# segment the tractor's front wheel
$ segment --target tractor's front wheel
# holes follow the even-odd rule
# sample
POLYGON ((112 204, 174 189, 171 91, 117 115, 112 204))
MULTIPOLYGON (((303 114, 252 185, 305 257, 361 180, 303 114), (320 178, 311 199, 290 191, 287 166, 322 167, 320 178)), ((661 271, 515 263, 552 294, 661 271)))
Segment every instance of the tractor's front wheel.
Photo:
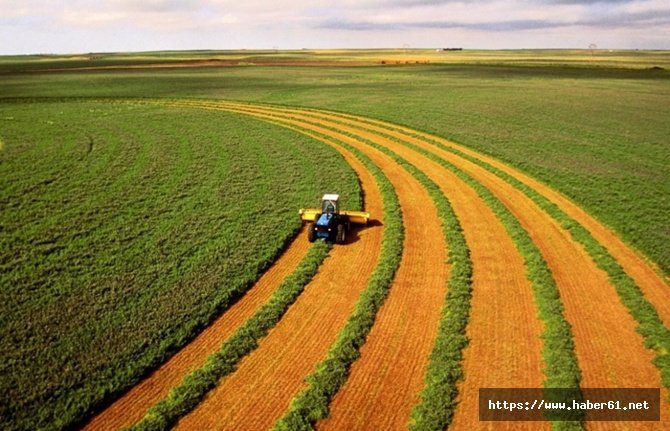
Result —
POLYGON ((310 243, 314 242, 316 238, 315 233, 313 226, 309 225, 307 228, 307 238, 310 243))
POLYGON ((341 224, 337 226, 337 231, 336 242, 339 244, 344 244, 346 239, 346 230, 344 225, 342 224, 341 224))

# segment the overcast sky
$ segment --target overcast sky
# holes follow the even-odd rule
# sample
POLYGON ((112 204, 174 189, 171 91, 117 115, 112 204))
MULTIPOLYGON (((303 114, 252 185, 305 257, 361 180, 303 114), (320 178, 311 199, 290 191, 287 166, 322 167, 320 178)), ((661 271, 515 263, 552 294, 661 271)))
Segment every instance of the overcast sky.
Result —
POLYGON ((268 49, 398 47, 453 47, 493 49, 512 48, 587 48, 591 43, 603 48, 670 49, 670 0, 492 0, 488 1, 414 0, 70 0, 0 0, 0 54, 109 52, 169 49, 268 49))

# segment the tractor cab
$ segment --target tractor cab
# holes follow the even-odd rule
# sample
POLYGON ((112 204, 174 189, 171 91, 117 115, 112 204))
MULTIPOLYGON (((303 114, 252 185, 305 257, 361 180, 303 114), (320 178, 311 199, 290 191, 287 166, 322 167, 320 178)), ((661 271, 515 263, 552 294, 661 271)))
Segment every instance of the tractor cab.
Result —
POLYGON ((351 224, 367 224, 369 217, 369 213, 358 211, 341 210, 339 196, 338 194, 324 194, 322 198, 322 204, 320 209, 316 208, 300 209, 299 214, 303 220, 312 223, 307 229, 308 240, 312 242, 318 239, 343 244, 346 242, 346 236, 351 224))
POLYGON ((322 214, 339 214, 339 195, 335 194, 324 194, 322 200, 322 214))
POLYGON ((322 206, 321 213, 316 220, 316 225, 320 227, 329 228, 336 228, 336 222, 338 217, 339 211, 339 195, 335 194, 325 194, 322 199, 322 206))

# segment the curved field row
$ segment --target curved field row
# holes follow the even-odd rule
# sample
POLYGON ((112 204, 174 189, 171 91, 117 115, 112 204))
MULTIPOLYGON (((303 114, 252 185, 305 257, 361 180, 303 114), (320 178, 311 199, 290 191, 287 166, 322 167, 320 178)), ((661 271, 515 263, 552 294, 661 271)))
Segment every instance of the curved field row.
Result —
MULTIPOLYGON (((470 214, 462 219, 467 223, 465 231, 470 246, 480 260, 476 260, 474 286, 477 297, 474 328, 483 334, 492 326, 486 319, 487 289, 513 289, 514 294, 500 294, 494 302, 499 317, 515 325, 498 325, 496 344, 508 347, 500 350, 490 348, 492 341, 486 342, 486 337, 478 337, 476 342, 489 346, 488 354, 494 356, 487 362, 476 360, 477 367, 487 366, 488 370, 480 370, 471 374, 475 379, 490 376, 489 384, 500 385, 514 381, 532 387, 541 386, 539 323, 534 316, 532 293, 524 276, 523 262, 500 222, 473 190, 434 162, 430 167, 422 166, 422 170, 439 183, 443 192, 448 192, 460 214, 470 214), (512 368, 496 366, 496 359, 502 363, 522 363, 512 368), (500 260, 500 253, 507 258, 500 260)), ((334 400, 332 416, 318 427, 345 429, 370 426, 380 429, 401 427, 408 422, 412 406, 417 403, 432 340, 420 332, 436 328, 441 298, 434 294, 432 324, 426 325, 426 318, 412 318, 412 314, 422 315, 430 302, 421 296, 421 273, 409 267, 412 288, 396 289, 397 280, 379 315, 378 320, 361 352, 362 358, 354 364, 349 380, 334 400), (398 387, 408 388, 399 392, 398 387), (399 361, 404 367, 396 366, 399 361), (412 335, 407 337, 408 329, 412 335)), ((367 153, 387 172, 397 170, 397 165, 392 159, 351 138, 303 123, 287 120, 287 122, 336 137, 367 153)), ((407 228, 423 224, 419 216, 408 217, 407 228)), ((477 380, 467 380, 473 388, 467 398, 476 401, 477 380)), ((403 206, 403 211, 416 214, 424 209, 403 206)), ((432 254, 435 249, 425 249, 425 253, 432 254)), ((424 231, 421 235, 430 236, 431 231, 424 231)), ((431 230, 433 236, 439 228, 431 230)))
MULTIPOLYGON (((222 381, 191 414, 184 417, 177 425, 177 429, 267 429, 282 415, 291 399, 303 385, 303 380, 317 361, 324 357, 328 348, 351 311, 377 261, 383 232, 383 226, 374 225, 358 232, 356 240, 344 247, 335 247, 327 260, 299 298, 275 328, 259 343, 259 347, 240 362, 238 370, 222 381)), ((342 153, 359 176, 366 201, 366 210, 374 214, 382 214, 382 203, 375 181, 353 156, 342 153)))
MULTIPOLYGON (((467 375, 466 382, 475 388, 471 395, 466 393, 466 398, 473 398, 475 403, 469 411, 476 411, 477 382, 485 378, 494 385, 512 381, 531 387, 541 386, 539 323, 535 317, 531 291, 523 275, 523 262, 502 225, 479 197, 468 187, 438 166, 423 167, 422 172, 434 180, 442 193, 447 194, 456 213, 472 215, 460 220, 474 264, 472 284, 473 295, 468 335, 472 342, 467 350, 477 352, 480 346, 495 341, 500 349, 483 349, 490 355, 476 357, 478 371, 467 375), (500 321, 519 322, 519 326, 499 325, 491 318, 491 312, 500 321), (490 367, 497 363, 513 364, 523 360, 522 366, 504 367, 490 367)), ((369 425, 376 429, 398 429, 407 423, 411 409, 417 402, 431 346, 420 348, 413 346, 428 341, 419 328, 414 331, 403 330, 410 315, 422 313, 427 302, 414 292, 421 289, 420 276, 410 283, 415 287, 395 294, 404 309, 386 303, 380 313, 379 321, 361 351, 361 359, 354 364, 349 380, 333 400, 330 417, 318 424, 318 429, 362 429, 369 425), (396 362, 415 364, 413 371, 394 366, 396 362), (393 322, 394 333, 381 327, 384 319, 393 322)), ((394 297, 392 290, 389 301, 394 297)))
MULTIPOLYGON (((363 378, 378 381, 378 391, 366 393, 368 398, 355 400, 356 409, 366 413, 365 421, 361 425, 377 429, 387 429, 398 423, 406 423, 409 413, 418 400, 393 390, 389 391, 383 387, 404 387, 407 394, 417 395, 422 386, 427 357, 434 343, 448 275, 447 252, 443 236, 438 234, 441 230, 440 217, 430 195, 420 182, 386 155, 342 134, 324 129, 314 128, 310 130, 335 139, 365 154, 388 178, 395 190, 403 213, 405 236, 401 261, 387 297, 376 317, 375 323, 361 351, 361 359, 355 363, 351 373, 356 373, 363 378), (377 404, 386 405, 386 409, 375 409, 377 404), (363 349, 369 349, 367 354, 363 354, 363 349)), ((352 425, 344 423, 337 426, 347 429, 352 425)), ((343 389, 350 386, 351 375, 343 389)), ((295 126, 304 127, 304 124, 294 123, 295 126)))
POLYGON ((308 113, 312 116, 333 121, 342 124, 348 124, 407 142, 430 150, 430 146, 462 153, 502 171, 531 188, 556 205, 570 217, 583 226, 607 249, 653 304, 666 327, 670 327, 670 303, 666 300, 668 292, 668 283, 659 273, 655 265, 629 247, 611 230, 607 228, 567 198, 539 181, 500 161, 466 147, 436 136, 386 122, 339 113, 335 114, 309 109, 285 109, 284 112, 297 113, 308 113))
MULTIPOLYGON (((584 378, 582 383, 583 387, 612 386, 657 386, 660 382, 659 371, 652 366, 653 353, 643 347, 643 340, 635 331, 636 323, 619 300, 605 273, 597 267, 583 248, 571 238, 570 234, 525 195, 498 177, 479 166, 454 154, 414 138, 413 145, 420 145, 438 157, 455 165, 470 175, 489 189, 508 207, 530 234, 550 266, 555 277, 565 304, 567 317, 575 329, 576 348, 584 378), (625 364, 614 358, 624 348, 627 356, 637 360, 625 364), (593 303, 602 304, 597 314, 593 312, 593 303), (618 322, 616 329, 610 322, 618 322)), ((228 109, 260 116, 271 115, 289 123, 309 117, 310 121, 360 135, 367 133, 336 121, 329 122, 320 117, 333 114, 321 114, 317 117, 305 111, 238 105, 228 105, 228 109)), ((410 147, 392 142, 382 136, 375 138, 380 145, 385 145, 397 152, 407 151, 410 147)))
POLYGON ((41 429, 77 426, 172 355, 256 281, 301 226, 298 218, 282 215, 314 201, 335 177, 355 206, 359 192, 356 176, 339 154, 325 145, 306 145, 309 139, 251 118, 187 109, 167 111, 158 107, 79 101, 15 103, 8 107, 14 120, 3 122, 2 138, 5 143, 0 162, 0 267, 0 344, 4 353, 0 366, 0 429, 41 429), (280 203, 268 208, 267 201, 280 203))
POLYGON ((439 137, 397 125, 370 119, 344 114, 333 115, 328 113, 308 110, 311 115, 326 119, 334 119, 343 124, 350 124, 429 149, 426 144, 449 150, 453 150, 462 153, 502 171, 531 188, 556 205, 570 217, 589 231, 599 243, 603 245, 641 289, 646 297, 653 303, 665 326, 670 328, 670 303, 667 299, 668 291, 667 281, 660 274, 655 264, 651 263, 628 246, 611 230, 603 225, 566 197, 539 181, 500 161, 466 147, 439 137))
POLYGON ((202 366, 209 355, 215 351, 265 303, 287 275, 292 272, 307 253, 310 245, 304 236, 299 234, 273 265, 240 299, 193 340, 150 375, 139 383, 86 424, 84 430, 115 430, 131 426, 140 420, 148 409, 168 395, 170 389, 177 386, 188 373, 202 366))
MULTIPOLYGON (((515 217, 539 249, 558 286, 568 320, 573 328, 576 355, 583 375, 581 387, 660 387, 660 373, 652 364, 654 353, 645 347, 635 321, 618 296, 607 273, 599 268, 581 244, 536 201, 486 166, 493 165, 523 182, 576 218, 583 221, 596 238, 606 243, 608 231, 615 239, 605 247, 616 257, 622 256, 622 267, 636 280, 657 293, 668 285, 644 261, 607 230, 563 197, 513 169, 469 150, 450 150, 441 139, 400 127, 349 115, 310 110, 221 102, 179 101, 171 105, 239 112, 322 137, 324 141, 336 140, 356 148, 380 166, 395 186, 403 212, 406 232, 405 248, 395 281, 361 352, 361 358, 352 365, 348 380, 332 401, 330 418, 318 423, 318 429, 404 429, 412 409, 417 403, 443 303, 448 266, 443 265, 448 247, 437 233, 441 230, 433 199, 403 165, 418 169, 447 197, 461 223, 473 261, 472 306, 467 334, 471 340, 464 352, 463 366, 464 380, 458 385, 460 403, 452 422, 454 430, 488 426, 477 418, 477 388, 498 386, 535 387, 543 386, 542 329, 523 259, 500 218, 462 176, 487 189, 515 217), (622 351, 628 361, 617 360, 622 351)), ((197 409, 178 423, 179 429, 206 428, 267 429, 287 410, 289 401, 304 386, 303 379, 324 355, 351 309, 367 274, 372 272, 371 248, 364 249, 369 269, 342 278, 342 269, 361 262, 355 247, 371 232, 381 229, 376 226, 359 231, 357 242, 333 250, 340 268, 328 267, 329 260, 290 311, 254 352, 242 360, 238 370, 220 383, 197 409), (324 286, 347 291, 346 298, 335 298, 324 286), (343 285, 348 277, 359 287, 343 285)), ((359 162, 344 149, 338 148, 357 172, 365 189, 374 183, 359 162)), ((651 303, 661 310, 668 306, 668 299, 650 294, 651 303)), ((509 423, 510 428, 537 428, 538 423, 509 423)), ((662 409, 662 424, 647 423, 651 429, 668 423, 667 409, 662 409)), ((589 423, 589 429, 597 429, 603 424, 589 423)), ((667 389, 662 389, 662 398, 667 401, 667 389)))

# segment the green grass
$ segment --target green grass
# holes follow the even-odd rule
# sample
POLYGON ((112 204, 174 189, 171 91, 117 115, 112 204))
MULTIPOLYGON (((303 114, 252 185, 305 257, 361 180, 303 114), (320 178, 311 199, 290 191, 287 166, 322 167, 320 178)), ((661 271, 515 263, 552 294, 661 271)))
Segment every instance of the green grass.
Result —
POLYGON ((0 103, 1 134, 4 145, 0 158, 0 346, 3 352, 0 364, 0 422, 4 429, 64 428, 86 417, 93 409, 122 392, 176 351, 250 286, 272 262, 301 225, 296 208, 314 205, 322 193, 337 189, 353 208, 360 206, 360 188, 352 170, 338 153, 322 144, 283 129, 237 115, 197 110, 84 101, 59 103, 0 103))
POLYGON ((666 388, 670 388, 670 330, 664 326, 655 308, 646 298, 635 282, 621 267, 607 249, 597 242, 585 228, 571 218, 557 206, 531 188, 491 165, 452 149, 457 154, 491 171, 524 193, 568 230, 576 241, 582 244, 598 267, 605 271, 616 290, 621 300, 638 324, 637 330, 644 338, 646 347, 653 349, 656 355, 653 361, 661 373, 662 383, 666 388))
MULTIPOLYGON (((235 67, 200 69, 35 73, 16 70, 46 67, 25 62, 61 62, 69 68, 81 59, 0 57, 0 345, 3 351, 0 367, 0 423, 6 428, 60 427, 80 418, 86 410, 121 392, 183 344, 230 301, 232 291, 241 291, 273 258, 298 225, 296 220, 271 226, 271 244, 249 226, 314 203, 331 181, 343 181, 339 190, 355 190, 355 179, 340 158, 291 132, 229 114, 96 102, 95 98, 218 98, 330 109, 387 120, 443 136, 511 163, 565 194, 670 273, 670 159, 668 110, 670 103, 670 70, 667 52, 600 52, 597 60, 581 52, 523 51, 519 52, 463 52, 437 65, 377 67, 235 67), (280 196, 280 205, 264 213, 261 199, 271 194, 280 196), (251 230, 253 247, 239 255, 240 238, 251 230), (257 201, 240 205, 239 195, 227 190, 242 190, 257 201), (275 158, 288 144, 290 156, 275 158)), ((106 56, 92 60, 107 64, 217 57, 217 52, 162 52, 106 56)), ((274 53, 266 52, 233 53, 240 56, 295 59, 322 55, 309 52, 274 53)), ((398 52, 360 52, 361 60, 383 54, 404 55, 398 52)), ((330 52, 327 59, 350 58, 347 53, 330 52)))
MULTIPOLYGON (((50 74, 5 72, 0 83, 0 98, 65 97, 202 97, 324 108, 379 118, 443 136, 506 161, 564 193, 617 232, 628 242, 655 261, 666 274, 670 274, 670 223, 665 215, 670 212, 670 149, 666 144, 670 131, 666 108, 670 103, 670 57, 667 52, 602 52, 594 59, 582 52, 544 51, 464 52, 450 64, 392 67, 231 67, 210 69, 154 70, 50 74), (654 64, 666 70, 651 70, 654 64)), ((307 58, 318 55, 308 52, 299 54, 307 58)))
POLYGON ((363 140, 363 141, 391 157, 423 185, 428 192, 436 206, 442 227, 442 234, 448 247, 448 262, 450 266, 445 304, 442 309, 437 335, 424 380, 425 384, 421 394, 421 402, 413 409, 410 429, 420 430, 429 429, 440 430, 445 429, 450 422, 457 405, 457 382, 463 377, 462 366, 462 352, 468 342, 466 331, 470 313, 472 264, 468 247, 459 221, 448 199, 440 189, 438 185, 419 169, 396 154, 382 146, 363 140))
MULTIPOLYGON (((448 162, 423 150, 412 147, 456 174, 459 178, 469 184, 487 204, 501 221, 512 238, 516 247, 524 258, 527 279, 531 282, 539 319, 545 324, 542 334, 543 347, 542 352, 544 363, 543 372, 545 376, 544 388, 579 388, 581 375, 574 349, 574 344, 571 328, 564 315, 564 310, 557 287, 546 262, 528 234, 511 212, 487 189, 475 180, 448 162)), ((426 385, 421 397, 421 403, 413 410, 411 430, 443 430, 451 421, 456 399, 456 382, 461 376, 459 362, 461 358, 459 346, 455 341, 446 342, 455 336, 447 332, 436 345, 432 355, 426 378, 426 385)), ((552 422, 552 428, 558 430, 572 430, 581 429, 581 424, 576 422, 552 422)), ((447 313, 443 324, 452 321, 458 322, 457 318, 447 313)), ((450 307, 464 308, 464 305, 458 303, 450 307)), ((454 323, 448 326, 453 329, 454 323)))
POLYGON ((498 64, 518 66, 556 66, 641 69, 657 67, 670 68, 670 55, 666 51, 584 50, 509 50, 503 51, 483 50, 445 51, 420 49, 358 49, 354 50, 338 49, 275 51, 277 50, 223 50, 161 51, 118 53, 95 53, 64 55, 24 55, 0 56, 0 73, 30 72, 98 67, 150 65, 157 64, 185 65, 200 61, 211 61, 234 62, 244 65, 297 61, 304 62, 355 62, 359 64, 393 65, 422 63, 443 64, 470 64, 483 65, 498 64))

